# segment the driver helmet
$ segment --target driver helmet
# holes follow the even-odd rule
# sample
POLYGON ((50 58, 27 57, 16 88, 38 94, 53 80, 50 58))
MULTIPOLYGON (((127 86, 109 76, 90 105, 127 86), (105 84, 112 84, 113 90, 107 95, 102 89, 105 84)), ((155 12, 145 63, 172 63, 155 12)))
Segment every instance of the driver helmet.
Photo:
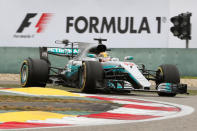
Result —
POLYGON ((98 56, 100 61, 103 62, 110 61, 110 57, 107 52, 101 52, 98 56))
POLYGON ((99 57, 104 57, 102 58, 109 57, 108 53, 106 52, 101 52, 99 55, 99 57))

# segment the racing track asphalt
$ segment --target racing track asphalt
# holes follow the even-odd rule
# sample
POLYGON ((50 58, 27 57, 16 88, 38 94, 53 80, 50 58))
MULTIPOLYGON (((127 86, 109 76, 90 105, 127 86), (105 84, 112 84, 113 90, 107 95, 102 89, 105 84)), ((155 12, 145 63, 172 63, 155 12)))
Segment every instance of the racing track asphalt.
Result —
POLYGON ((172 103, 185 105, 193 107, 195 110, 192 114, 185 116, 176 118, 161 120, 152 121, 136 123, 119 124, 115 125, 104 125, 96 126, 70 127, 60 128, 56 128, 30 129, 26 129, 22 130, 33 131, 73 131, 196 131, 197 129, 197 96, 189 96, 191 95, 185 96, 179 95, 175 97, 170 98, 168 97, 159 97, 155 94, 156 95, 144 94, 136 95, 130 94, 132 95, 112 95, 114 96, 122 98, 122 97, 127 98, 135 98, 140 99, 153 100, 172 103))
POLYGON ((174 118, 169 119, 152 121, 135 123, 120 124, 114 125, 110 125, 92 126, 72 127, 53 128, 39 129, 31 129, 31 131, 79 131, 196 131, 197 129, 197 111, 196 113, 197 107, 197 96, 182 96, 182 95, 175 97, 170 98, 168 97, 158 97, 155 93, 155 95, 146 94, 142 94, 138 95, 130 94, 132 95, 112 95, 115 96, 118 98, 133 98, 150 100, 167 102, 185 105, 193 107, 196 110, 191 114, 186 116, 174 118))

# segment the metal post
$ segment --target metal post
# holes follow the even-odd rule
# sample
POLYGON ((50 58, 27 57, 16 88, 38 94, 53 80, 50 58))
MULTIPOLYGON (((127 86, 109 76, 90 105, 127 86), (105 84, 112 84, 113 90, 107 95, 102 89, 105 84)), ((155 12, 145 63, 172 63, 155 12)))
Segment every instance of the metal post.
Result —
POLYGON ((186 48, 189 48, 189 39, 186 39, 186 48))

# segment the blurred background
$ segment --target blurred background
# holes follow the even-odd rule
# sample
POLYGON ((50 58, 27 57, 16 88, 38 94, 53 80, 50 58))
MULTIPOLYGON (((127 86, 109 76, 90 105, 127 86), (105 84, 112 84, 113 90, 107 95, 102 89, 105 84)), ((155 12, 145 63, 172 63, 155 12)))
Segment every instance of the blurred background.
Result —
MULTIPOLYGON (((57 0, 58 1, 50 0, 0 0, 0 73, 9 73, 18 74, 20 71, 20 65, 26 57, 39 58, 39 51, 38 47, 45 46, 55 47, 60 45, 55 44, 55 40, 69 39, 71 41, 79 41, 91 43, 95 43, 92 38, 105 38, 109 40, 105 43, 112 49, 111 55, 118 57, 123 60, 124 56, 130 55, 134 57, 134 62, 138 64, 144 63, 148 69, 157 69, 158 66, 162 64, 176 64, 179 70, 180 70, 181 76, 197 76, 197 60, 197 37, 194 36, 197 34, 196 22, 197 24, 197 11, 196 7, 197 3, 195 0, 117 0, 57 0), (191 40, 189 40, 189 48, 186 49, 186 39, 182 40, 174 36, 170 30, 173 25, 171 18, 185 12, 192 12, 191 21, 191 40)), ((51 56, 50 58, 53 64, 62 67, 68 62, 66 58, 51 56)))

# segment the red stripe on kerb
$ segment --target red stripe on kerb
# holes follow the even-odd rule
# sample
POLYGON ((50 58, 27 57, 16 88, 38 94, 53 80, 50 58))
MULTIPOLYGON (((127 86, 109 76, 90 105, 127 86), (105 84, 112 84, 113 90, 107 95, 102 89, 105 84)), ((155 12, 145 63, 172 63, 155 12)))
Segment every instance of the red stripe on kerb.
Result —
POLYGON ((172 107, 156 107, 150 106, 138 105, 132 104, 128 104, 126 105, 125 105, 122 107, 129 108, 141 109, 148 110, 153 110, 166 111, 175 111, 179 112, 180 110, 180 108, 172 107))
POLYGON ((140 120, 154 118, 161 117, 159 116, 143 115, 126 114, 113 113, 104 112, 104 113, 95 114, 85 115, 78 116, 81 117, 96 118, 109 119, 125 120, 140 120))
POLYGON ((40 123, 32 123, 18 122, 4 122, 6 123, 1 123, 0 125, 0 129, 13 129, 28 128, 42 127, 46 127, 61 126, 71 126, 68 124, 54 124, 40 123))
POLYGON ((95 96, 88 96, 86 97, 95 98, 101 100, 111 101, 115 100, 120 101, 127 101, 131 102, 144 103, 154 103, 152 102, 140 100, 130 99, 122 99, 114 98, 110 98, 95 96))

